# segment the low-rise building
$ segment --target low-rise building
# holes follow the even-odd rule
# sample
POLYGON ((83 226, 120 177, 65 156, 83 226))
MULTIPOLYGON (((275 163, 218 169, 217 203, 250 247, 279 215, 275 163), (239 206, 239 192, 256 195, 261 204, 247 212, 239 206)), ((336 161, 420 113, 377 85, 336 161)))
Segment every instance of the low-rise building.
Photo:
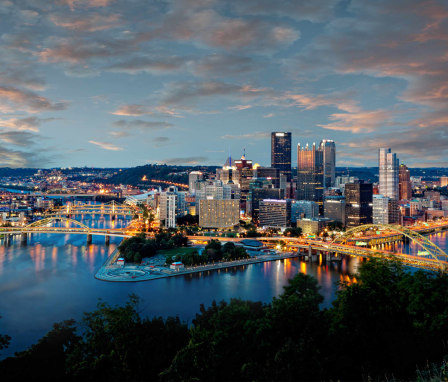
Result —
POLYGON ((265 199, 259 202, 259 225, 263 227, 269 227, 280 228, 284 229, 290 225, 291 215, 291 202, 288 198, 288 200, 265 199))
POLYGON ((319 234, 326 226, 331 220, 327 218, 314 218, 308 219, 304 218, 297 221, 297 227, 302 229, 302 233, 305 234, 319 234))

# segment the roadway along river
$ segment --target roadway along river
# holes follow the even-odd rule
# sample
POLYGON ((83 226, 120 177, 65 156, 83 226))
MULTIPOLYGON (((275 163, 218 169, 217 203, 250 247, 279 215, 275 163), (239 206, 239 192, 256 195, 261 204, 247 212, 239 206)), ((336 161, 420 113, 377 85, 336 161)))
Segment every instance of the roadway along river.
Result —
MULTIPOLYGON (((105 247, 103 237, 93 237, 93 244, 86 247, 86 235, 60 235, 34 234, 26 246, 22 245, 18 236, 9 247, 0 242, 0 333, 7 333, 12 337, 11 347, 2 352, 2 358, 25 349, 44 335, 51 328, 53 323, 71 318, 80 319, 83 312, 93 310, 99 298, 113 305, 125 303, 129 293, 135 293, 143 299, 141 307, 147 316, 177 316, 190 323, 202 303, 209 306, 213 300, 228 300, 233 297, 270 302, 273 296, 279 295, 288 279, 301 271, 316 277, 321 287, 321 291, 325 298, 324 306, 329 306, 338 288, 337 281, 348 280, 358 264, 359 259, 349 259, 340 264, 321 265, 314 263, 305 263, 298 260, 282 260, 195 275, 176 277, 138 283, 113 283, 96 280, 94 274, 119 243, 120 238, 111 238, 111 246, 105 247)), ((82 222, 92 227, 111 227, 109 217, 95 218, 89 217, 82 218, 82 222)), ((448 250, 448 232, 431 235, 432 240, 444 250, 448 250)), ((111 226, 118 228, 127 224, 127 220, 119 219, 111 226)), ((411 244, 406 250, 417 251, 411 244)))

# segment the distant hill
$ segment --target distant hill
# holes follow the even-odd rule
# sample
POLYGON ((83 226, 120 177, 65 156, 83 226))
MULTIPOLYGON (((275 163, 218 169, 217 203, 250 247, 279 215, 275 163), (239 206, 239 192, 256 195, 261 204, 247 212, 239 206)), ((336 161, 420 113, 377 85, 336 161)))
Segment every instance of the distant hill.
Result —
POLYGON ((34 175, 37 171, 37 169, 31 168, 18 168, 0 167, 0 177, 16 177, 25 176, 23 177, 34 175))
POLYGON ((200 171, 206 173, 211 173, 216 171, 217 166, 179 166, 157 165, 150 164, 148 165, 140 166, 119 171, 118 173, 107 180, 107 183, 112 184, 128 184, 136 186, 139 185, 153 185, 150 180, 160 180, 184 184, 188 184, 188 173, 191 171, 200 171))

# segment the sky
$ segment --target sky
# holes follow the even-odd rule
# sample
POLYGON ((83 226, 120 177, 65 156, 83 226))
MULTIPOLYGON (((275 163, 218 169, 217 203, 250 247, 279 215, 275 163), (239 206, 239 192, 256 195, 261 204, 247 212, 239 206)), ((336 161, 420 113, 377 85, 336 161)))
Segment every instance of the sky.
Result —
POLYGON ((72 166, 129 167, 151 163, 223 165, 230 151, 232 157, 240 157, 245 149, 247 158, 264 165, 270 166, 270 131, 292 131, 293 166, 297 164, 296 146, 332 138, 337 144, 337 166, 377 166, 378 147, 390 147, 405 164, 414 167, 448 166, 448 0, 351 0, 0 0, 0 167, 68 167, 72 166))

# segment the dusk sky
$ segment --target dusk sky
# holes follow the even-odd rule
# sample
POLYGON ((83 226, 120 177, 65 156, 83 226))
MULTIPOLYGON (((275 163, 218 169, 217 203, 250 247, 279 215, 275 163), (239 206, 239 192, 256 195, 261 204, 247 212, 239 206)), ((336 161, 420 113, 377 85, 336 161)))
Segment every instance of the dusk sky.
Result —
POLYGON ((87 166, 104 167, 126 167, 153 163, 222 165, 229 153, 238 158, 246 147, 247 157, 263 165, 270 165, 270 131, 291 131, 293 135, 293 167, 296 163, 296 146, 332 138, 337 144, 337 166, 377 166, 377 147, 391 147, 408 166, 448 166, 448 1, 394 0, 360 1, 312 0, 146 0, 0 0, 0 166, 23 167, 87 166))

